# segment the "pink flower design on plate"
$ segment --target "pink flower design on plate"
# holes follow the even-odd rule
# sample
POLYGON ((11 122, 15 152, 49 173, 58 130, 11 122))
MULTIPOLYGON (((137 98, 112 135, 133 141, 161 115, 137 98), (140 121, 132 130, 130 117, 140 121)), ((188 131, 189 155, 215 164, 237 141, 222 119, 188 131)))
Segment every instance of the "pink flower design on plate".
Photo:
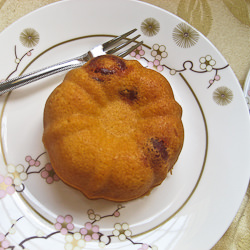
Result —
POLYGON ((39 167, 40 165, 40 161, 32 159, 32 157, 30 156, 26 156, 25 158, 26 162, 28 162, 30 166, 34 166, 39 167))
POLYGON ((0 199, 5 197, 7 194, 12 195, 15 191, 15 189, 13 185, 13 179, 10 177, 5 177, 1 175, 0 176, 0 199))
POLYGON ((86 241, 97 240, 99 239, 99 226, 95 225, 91 224, 93 223, 88 222, 86 224, 85 222, 85 227, 80 229, 80 233, 84 236, 84 240, 86 241))
POLYGON ((48 162, 45 166, 45 168, 41 173, 41 177, 45 179, 47 180, 45 181, 49 184, 51 184, 55 181, 59 181, 60 179, 56 174, 52 167, 53 166, 49 163, 48 162))
POLYGON ((0 250, 8 249, 10 245, 9 241, 7 240, 6 239, 4 234, 0 233, 0 250))
POLYGON ((57 221, 54 226, 55 226, 55 228, 59 231, 64 235, 65 235, 70 231, 74 229, 74 226, 72 222, 73 222, 73 217, 71 215, 67 215, 64 217, 60 215, 60 216, 57 217, 57 221))
POLYGON ((142 48, 142 46, 138 46, 135 50, 130 53, 131 56, 134 57, 139 60, 140 58, 141 60, 141 58, 145 53, 145 52, 142 48))
POLYGON ((150 68, 154 68, 158 71, 160 72, 163 71, 163 66, 161 65, 159 60, 155 59, 154 61, 149 61, 148 64, 149 69, 150 68))
POLYGON ((146 244, 142 244, 140 248, 137 250, 150 250, 148 249, 154 250, 158 250, 158 247, 154 246, 151 246, 150 248, 150 246, 146 244))

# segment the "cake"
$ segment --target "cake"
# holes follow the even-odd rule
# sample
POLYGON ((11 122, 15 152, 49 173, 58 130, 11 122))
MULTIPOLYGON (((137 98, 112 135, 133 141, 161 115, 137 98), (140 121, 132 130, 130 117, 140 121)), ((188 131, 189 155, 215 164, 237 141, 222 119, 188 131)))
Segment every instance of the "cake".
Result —
POLYGON ((63 182, 74 188, 80 190, 88 199, 96 199, 100 198, 118 202, 129 201, 143 196, 161 183, 171 171, 179 156, 183 145, 184 131, 181 118, 182 114, 182 108, 175 100, 172 89, 168 81, 160 73, 142 66, 137 60, 127 60, 111 55, 105 55, 92 59, 81 67, 68 72, 60 85, 56 87, 47 99, 44 110, 44 123, 43 142, 49 156, 53 169, 63 182))

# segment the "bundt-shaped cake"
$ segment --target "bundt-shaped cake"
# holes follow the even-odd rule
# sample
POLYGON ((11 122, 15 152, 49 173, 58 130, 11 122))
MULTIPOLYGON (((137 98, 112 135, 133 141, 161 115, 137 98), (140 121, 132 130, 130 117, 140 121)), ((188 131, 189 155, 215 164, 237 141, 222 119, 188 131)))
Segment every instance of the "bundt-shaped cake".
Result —
POLYGON ((59 177, 67 184, 79 190, 90 199, 102 198, 119 202, 131 200, 142 196, 159 184, 166 178, 168 172, 171 171, 181 151, 184 138, 184 132, 181 119, 182 109, 175 100, 170 84, 161 74, 153 70, 145 68, 138 62, 133 60, 126 60, 110 55, 104 55, 93 59, 80 68, 69 71, 64 80, 51 94, 46 103, 44 111, 44 127, 43 142, 47 151, 54 170, 59 177))

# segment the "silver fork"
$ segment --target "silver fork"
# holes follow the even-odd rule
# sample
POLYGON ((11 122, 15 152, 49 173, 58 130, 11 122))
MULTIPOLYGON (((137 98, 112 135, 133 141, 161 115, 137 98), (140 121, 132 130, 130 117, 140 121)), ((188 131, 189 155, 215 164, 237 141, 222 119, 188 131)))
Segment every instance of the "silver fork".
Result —
POLYGON ((120 57, 124 57, 134 50, 143 43, 143 41, 139 42, 136 41, 140 36, 139 34, 131 39, 126 38, 138 29, 133 29, 102 44, 96 46, 89 51, 82 55, 41 69, 28 74, 4 81, 0 83, 0 95, 35 81, 46 77, 63 71, 72 69, 80 67, 88 61, 93 58, 101 55, 110 54, 114 54, 131 43, 136 42, 136 44, 124 51, 116 55, 120 57), (128 40, 123 43, 119 44, 120 41, 126 39, 128 40))
POLYGON ((244 92, 244 95, 248 106, 249 112, 250 114, 250 71, 249 69, 247 76, 245 80, 243 92, 244 92))

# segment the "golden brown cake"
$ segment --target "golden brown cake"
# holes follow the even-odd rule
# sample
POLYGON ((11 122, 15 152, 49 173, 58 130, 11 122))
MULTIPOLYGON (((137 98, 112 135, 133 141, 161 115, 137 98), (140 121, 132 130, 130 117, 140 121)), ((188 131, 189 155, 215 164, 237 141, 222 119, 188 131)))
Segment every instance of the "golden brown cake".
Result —
POLYGON ((44 111, 44 128, 43 141, 56 174, 67 184, 79 190, 90 199, 102 198, 119 202, 131 200, 142 196, 159 184, 166 178, 168 172, 171 171, 181 151, 184 138, 184 132, 181 119, 182 109, 175 100, 170 84, 160 73, 143 67, 139 62, 131 60, 125 60, 115 56, 105 55, 93 59, 80 68, 69 71, 64 80, 52 93, 47 100, 44 111))

